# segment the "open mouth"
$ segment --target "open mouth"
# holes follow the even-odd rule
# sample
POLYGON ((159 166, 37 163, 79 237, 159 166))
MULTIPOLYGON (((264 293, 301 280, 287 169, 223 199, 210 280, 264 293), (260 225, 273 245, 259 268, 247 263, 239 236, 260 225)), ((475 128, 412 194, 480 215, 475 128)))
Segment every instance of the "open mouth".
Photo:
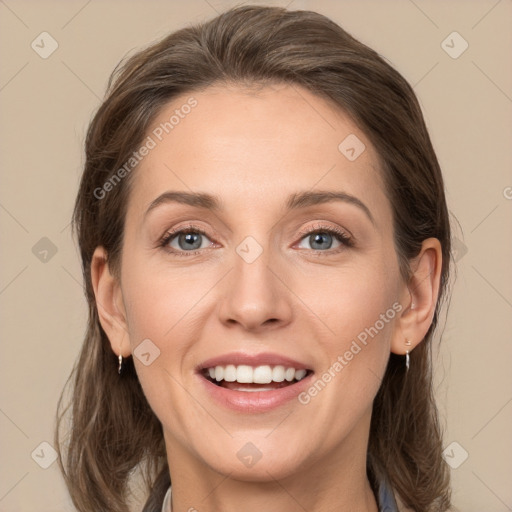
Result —
POLYGON ((254 367, 247 365, 229 365, 204 368, 201 372, 202 376, 217 386, 236 391, 256 392, 269 391, 291 386, 312 374, 313 370, 305 369, 294 370, 295 368, 280 365, 272 366, 266 365, 254 367))

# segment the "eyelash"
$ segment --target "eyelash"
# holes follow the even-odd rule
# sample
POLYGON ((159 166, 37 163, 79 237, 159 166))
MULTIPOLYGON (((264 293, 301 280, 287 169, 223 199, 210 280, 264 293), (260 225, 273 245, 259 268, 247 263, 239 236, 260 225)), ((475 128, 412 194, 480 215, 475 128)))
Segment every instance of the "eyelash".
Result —
MULTIPOLYGON (((168 244, 176 235, 183 233, 194 233, 203 235, 209 238, 209 236, 204 230, 193 225, 188 225, 174 231, 167 232, 158 243, 159 248, 160 247, 170 254, 178 256, 190 257, 199 254, 203 249, 192 251, 178 251, 174 249, 169 249, 168 244)), ((354 245, 352 237, 345 232, 337 228, 320 225, 316 225, 313 229, 306 230, 299 232, 300 240, 307 236, 320 233, 327 233, 332 235, 346 247, 353 247, 354 245)), ((311 249, 318 256, 323 256, 324 254, 328 255, 332 254, 332 250, 325 250, 311 249)), ((340 248, 334 250, 334 252, 339 252, 340 248)))

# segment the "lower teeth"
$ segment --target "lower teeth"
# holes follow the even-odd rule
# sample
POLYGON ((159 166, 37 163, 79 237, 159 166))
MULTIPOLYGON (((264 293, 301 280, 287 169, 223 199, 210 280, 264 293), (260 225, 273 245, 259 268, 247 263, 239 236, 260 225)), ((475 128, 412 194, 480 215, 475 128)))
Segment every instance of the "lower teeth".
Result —
POLYGON ((222 381, 219 382, 215 381, 211 381, 215 384, 221 387, 232 390, 237 391, 257 392, 262 391, 269 391, 282 388, 294 384, 299 381, 295 380, 291 381, 285 381, 278 383, 273 381, 272 385, 268 385, 253 383, 248 383, 244 384, 236 385, 237 383, 222 381))
POLYGON ((247 389, 238 388, 234 388, 236 389, 231 389, 235 391, 252 392, 261 392, 273 390, 278 389, 276 388, 257 388, 251 389, 245 388, 247 389))

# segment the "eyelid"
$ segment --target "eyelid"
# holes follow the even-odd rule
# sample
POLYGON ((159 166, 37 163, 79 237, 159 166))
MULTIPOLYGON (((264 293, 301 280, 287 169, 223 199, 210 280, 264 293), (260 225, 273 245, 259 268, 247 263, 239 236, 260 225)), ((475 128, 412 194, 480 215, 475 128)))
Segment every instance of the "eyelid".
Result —
POLYGON ((318 222, 314 225, 299 231, 299 235, 302 237, 308 235, 318 232, 326 232, 335 233, 347 239, 354 239, 352 234, 349 230, 340 227, 322 223, 322 221, 316 221, 318 222))

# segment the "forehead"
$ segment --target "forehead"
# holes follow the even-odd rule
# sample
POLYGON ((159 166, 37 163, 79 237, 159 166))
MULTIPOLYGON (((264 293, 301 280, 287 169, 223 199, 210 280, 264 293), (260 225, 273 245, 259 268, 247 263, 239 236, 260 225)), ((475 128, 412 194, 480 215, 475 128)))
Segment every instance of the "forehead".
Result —
POLYGON ((272 207, 294 192, 315 189, 343 191, 358 197, 373 209, 387 208, 377 155, 368 138, 343 111, 300 86, 281 85, 256 89, 221 86, 210 87, 202 91, 179 96, 162 108, 146 134, 152 146, 135 171, 129 213, 141 215, 156 196, 171 190, 209 192, 222 198, 223 206, 253 210, 272 207))

